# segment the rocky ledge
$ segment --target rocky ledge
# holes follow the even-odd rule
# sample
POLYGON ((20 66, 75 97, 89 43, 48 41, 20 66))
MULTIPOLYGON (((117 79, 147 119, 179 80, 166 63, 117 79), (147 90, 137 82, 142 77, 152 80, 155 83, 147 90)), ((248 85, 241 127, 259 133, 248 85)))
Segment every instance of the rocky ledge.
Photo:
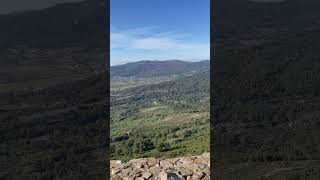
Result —
POLYGON ((208 152, 204 154, 199 156, 191 156, 168 159, 145 158, 141 159, 134 159, 127 162, 123 163, 119 160, 112 160, 110 163, 111 180, 168 180, 210 180, 210 156, 208 152))

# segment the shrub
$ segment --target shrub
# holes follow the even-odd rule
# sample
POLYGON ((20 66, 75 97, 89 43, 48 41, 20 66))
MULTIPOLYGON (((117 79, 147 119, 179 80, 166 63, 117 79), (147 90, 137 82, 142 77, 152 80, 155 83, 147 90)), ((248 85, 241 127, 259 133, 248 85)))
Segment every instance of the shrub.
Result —
POLYGON ((168 151, 170 148, 170 144, 167 142, 159 142, 157 145, 157 150, 160 152, 168 151))

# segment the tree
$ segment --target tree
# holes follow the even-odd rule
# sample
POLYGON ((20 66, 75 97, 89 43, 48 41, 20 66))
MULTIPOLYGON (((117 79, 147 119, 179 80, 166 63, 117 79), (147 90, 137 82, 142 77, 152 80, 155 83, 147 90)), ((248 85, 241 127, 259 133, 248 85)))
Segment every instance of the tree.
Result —
POLYGON ((143 142, 143 150, 146 151, 154 149, 154 145, 152 141, 149 139, 145 139, 143 142))

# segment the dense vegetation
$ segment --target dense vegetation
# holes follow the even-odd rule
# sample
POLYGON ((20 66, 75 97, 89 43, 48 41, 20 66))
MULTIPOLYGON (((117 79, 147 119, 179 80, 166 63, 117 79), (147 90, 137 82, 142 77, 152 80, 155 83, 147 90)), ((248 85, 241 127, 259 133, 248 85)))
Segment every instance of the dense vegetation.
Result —
POLYGON ((150 156, 161 157, 169 157, 180 156, 188 154, 198 154, 209 151, 209 81, 208 65, 205 72, 197 73, 191 76, 178 78, 174 80, 152 84, 143 85, 118 91, 113 91, 111 95, 111 130, 112 132, 111 155, 113 159, 121 159, 126 160, 139 157, 146 157, 150 156))
POLYGON ((216 179, 249 179, 262 177, 272 179, 303 179, 319 177, 320 163, 319 102, 319 83, 320 79, 319 56, 316 49, 320 49, 318 21, 320 17, 314 7, 320 7, 319 2, 313 1, 306 3, 299 0, 287 1, 283 3, 256 3, 252 2, 228 0, 217 4, 217 20, 220 25, 217 29, 218 33, 216 39, 218 43, 215 52, 215 61, 213 65, 214 81, 213 91, 214 107, 214 126, 212 140, 216 163, 216 179), (234 10, 227 2, 236 4, 238 8, 234 10), (234 15, 228 13, 232 8, 234 15))
POLYGON ((0 132, 1 136, 0 147, 0 154, 1 164, 0 177, 6 179, 76 179, 101 178, 105 176, 106 144, 107 131, 106 120, 106 107, 105 100, 106 89, 104 81, 103 74, 100 73, 72 83, 61 84, 56 86, 36 91, 28 91, 16 93, 4 93, 0 94, 1 98, 0 132))
POLYGON ((64 4, 42 10, 4 15, 0 15, 1 28, 0 57, 0 142, 0 179, 104 179, 108 172, 107 164, 108 128, 106 110, 108 106, 108 88, 107 77, 104 71, 104 47, 105 19, 105 8, 101 1, 90 0, 83 2, 64 4))
POLYGON ((149 77, 147 78, 154 77, 174 75, 180 75, 193 74, 196 72, 200 72, 207 71, 209 66, 210 66, 210 62, 208 60, 197 62, 188 62, 177 60, 170 60, 168 61, 141 61, 129 63, 123 65, 113 66, 110 73, 112 78, 118 76, 123 77, 128 77, 132 76, 141 77, 149 77))

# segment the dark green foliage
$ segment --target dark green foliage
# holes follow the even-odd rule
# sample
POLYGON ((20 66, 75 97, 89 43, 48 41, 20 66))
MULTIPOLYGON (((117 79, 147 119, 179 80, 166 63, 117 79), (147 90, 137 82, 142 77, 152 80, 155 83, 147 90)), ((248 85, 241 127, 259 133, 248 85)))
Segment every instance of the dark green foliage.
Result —
POLYGON ((2 98, 1 105, 1 129, 0 154, 1 164, 0 177, 7 179, 84 179, 101 178, 105 177, 103 158, 106 150, 106 119, 104 100, 106 87, 104 82, 103 73, 93 75, 71 84, 61 84, 57 86, 41 90, 36 94, 32 92, 25 92, 15 95, 12 100, 14 104, 7 101, 5 93, 0 94, 2 98))
POLYGON ((105 78, 103 56, 105 52, 106 12, 105 3, 100 0, 89 0, 81 2, 61 4, 51 8, 26 12, 0 15, 0 24, 2 24, 0 31, 0 60, 1 64, 0 95, 0 179, 102 179, 106 177, 105 161, 106 157, 107 138, 106 105, 105 101, 108 96, 107 78, 105 78))
POLYGON ((154 149, 154 147, 155 147, 153 142, 149 139, 145 139, 144 141, 143 139, 143 151, 148 151, 154 149))
POLYGON ((319 146, 320 140, 320 134, 318 129, 319 119, 319 84, 320 80, 319 61, 320 56, 317 50, 320 46, 319 41, 320 34, 313 18, 320 18, 319 14, 316 9, 320 6, 318 1, 309 1, 305 3, 299 0, 287 1, 283 3, 259 3, 242 0, 227 0, 218 2, 215 10, 217 27, 215 40, 220 43, 215 48, 215 61, 213 67, 213 87, 214 111, 213 118, 214 124, 212 144, 217 162, 216 169, 219 173, 215 179, 228 179, 228 174, 236 179, 255 179, 268 175, 268 179, 307 179, 304 173, 310 168, 319 170, 320 150, 319 146), (287 162, 287 165, 276 166, 282 162, 287 162))

